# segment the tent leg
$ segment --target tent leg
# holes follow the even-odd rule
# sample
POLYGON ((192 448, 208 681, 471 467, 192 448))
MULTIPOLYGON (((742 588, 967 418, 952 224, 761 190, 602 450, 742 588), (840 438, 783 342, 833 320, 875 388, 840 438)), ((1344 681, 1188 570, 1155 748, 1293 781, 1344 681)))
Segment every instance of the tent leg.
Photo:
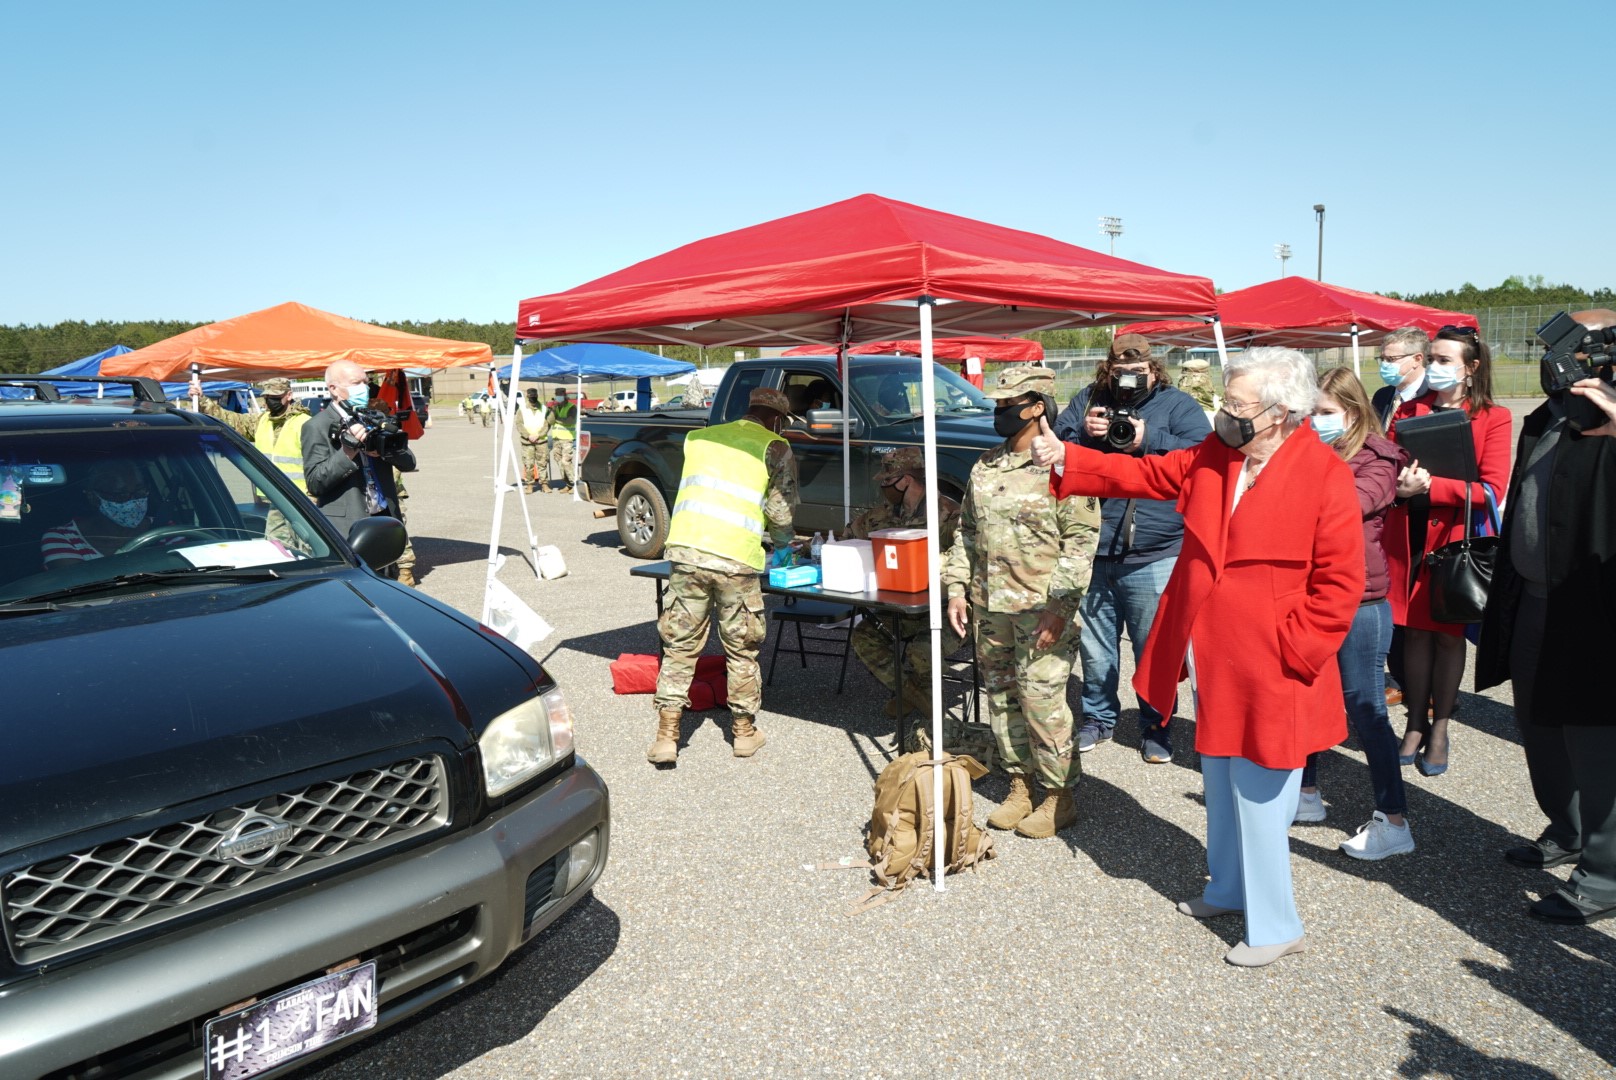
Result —
POLYGON ((578 458, 578 451, 582 441, 584 426, 584 414, 582 404, 581 366, 576 381, 574 442, 574 476, 572 480, 572 494, 574 503, 583 501, 579 489, 578 475, 581 471, 581 463, 578 458))
POLYGON ((1226 378, 1228 358, 1226 344, 1220 319, 1214 315, 1212 322, 1212 326, 1219 360, 1220 382, 1226 378))
POLYGON ((1360 335, 1358 324, 1354 322, 1351 326, 1351 332, 1354 376, 1361 380, 1360 335))
MULTIPOLYGON (((926 479, 926 545, 930 570, 928 585, 929 645, 931 651, 932 751, 934 758, 941 758, 944 752, 942 733, 942 707, 941 619, 942 615, 939 536, 940 508, 938 490, 935 376, 933 370, 933 308, 935 301, 930 297, 921 297, 918 306, 921 351, 920 376, 923 428, 923 451, 926 479)), ((934 829, 933 885, 936 892, 945 891, 945 829, 934 829)), ((933 805, 940 818, 943 805, 943 769, 937 766, 932 769, 933 805)))

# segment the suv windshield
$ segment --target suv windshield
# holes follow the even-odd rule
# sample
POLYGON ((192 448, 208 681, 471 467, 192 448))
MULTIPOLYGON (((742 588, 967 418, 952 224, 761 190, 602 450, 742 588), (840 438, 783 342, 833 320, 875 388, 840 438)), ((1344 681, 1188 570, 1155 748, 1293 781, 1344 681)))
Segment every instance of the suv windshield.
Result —
POLYGON ((291 495, 226 434, 188 427, 146 427, 133 420, 129 426, 99 426, 53 431, 31 430, 0 434, 0 603, 65 592, 89 597, 125 578, 148 589, 153 583, 194 581, 200 573, 222 576, 268 576, 256 568, 286 571, 346 564, 312 520, 308 503, 291 495), (8 505, 5 492, 20 496, 8 505))
MULTIPOLYGON (((852 360, 853 372, 851 380, 855 393, 883 419, 909 419, 920 415, 922 396, 919 361, 915 359, 895 359, 872 362, 863 357, 852 360)), ((939 414, 991 412, 994 404, 981 391, 947 368, 933 364, 933 385, 939 414)))

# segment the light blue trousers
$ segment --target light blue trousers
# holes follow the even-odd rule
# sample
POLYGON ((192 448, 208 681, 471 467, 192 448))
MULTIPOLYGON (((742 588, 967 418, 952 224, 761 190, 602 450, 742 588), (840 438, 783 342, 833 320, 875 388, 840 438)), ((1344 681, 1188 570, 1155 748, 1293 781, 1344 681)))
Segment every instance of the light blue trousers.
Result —
POLYGON ((1201 757, 1207 816, 1207 856, 1210 879, 1203 897, 1208 904, 1245 911, 1245 943, 1255 947, 1289 942, 1303 935, 1303 927, 1295 906, 1288 835, 1298 800, 1301 770, 1271 770, 1242 757, 1201 757))

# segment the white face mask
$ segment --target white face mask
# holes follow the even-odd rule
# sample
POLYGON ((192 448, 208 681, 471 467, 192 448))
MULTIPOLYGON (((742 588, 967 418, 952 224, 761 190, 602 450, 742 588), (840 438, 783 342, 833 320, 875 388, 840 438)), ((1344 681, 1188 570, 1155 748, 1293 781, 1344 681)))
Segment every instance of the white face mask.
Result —
POLYGON ((1443 391, 1451 389, 1461 382, 1461 369, 1458 365, 1432 364, 1427 369, 1427 383, 1430 389, 1437 391, 1443 391))
POLYGON ((143 496, 123 501, 115 502, 97 496, 100 512, 110 521, 122 528, 131 529, 135 527, 146 518, 148 511, 148 497, 143 496))

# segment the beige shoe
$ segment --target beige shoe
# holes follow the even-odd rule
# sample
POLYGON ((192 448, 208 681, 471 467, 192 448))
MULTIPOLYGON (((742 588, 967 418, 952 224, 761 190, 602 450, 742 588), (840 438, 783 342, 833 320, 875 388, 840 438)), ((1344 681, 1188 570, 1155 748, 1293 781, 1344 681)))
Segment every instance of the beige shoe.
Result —
POLYGON ((1059 791, 1047 791, 1045 798, 1038 808, 1015 825, 1015 833, 1029 838, 1040 839, 1053 837, 1058 831, 1075 823, 1077 819, 1072 789, 1063 789, 1059 791))
POLYGON ((1010 790, 1003 804, 987 818, 988 827, 1001 830, 1008 830, 1015 827, 1032 812, 1032 787, 1027 777, 1013 774, 1010 779, 1010 790))
POLYGON ((682 709, 668 709, 659 712, 657 733, 655 740, 646 753, 648 761, 654 764, 676 764, 682 709))
POLYGON ((1251 968, 1266 966, 1287 955, 1303 952, 1305 948, 1305 936, 1287 942, 1264 946, 1251 946, 1243 942, 1238 944, 1226 954, 1225 959, 1230 965, 1251 968))
POLYGON ((733 717, 732 739, 734 757, 746 758, 752 756, 766 744, 766 736, 754 725, 751 717, 737 714, 733 717))

